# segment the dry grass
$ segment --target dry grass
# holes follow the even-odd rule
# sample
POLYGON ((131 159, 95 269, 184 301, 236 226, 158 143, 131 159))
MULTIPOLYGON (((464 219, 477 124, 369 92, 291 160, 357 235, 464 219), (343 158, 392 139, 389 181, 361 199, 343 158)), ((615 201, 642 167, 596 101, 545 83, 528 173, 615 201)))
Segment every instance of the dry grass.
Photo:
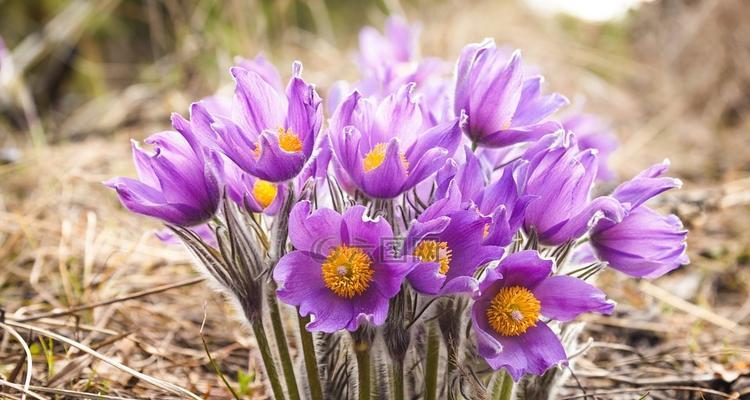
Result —
MULTIPOLYGON (((610 116, 624 145, 614 164, 624 177, 668 156, 673 160, 673 173, 685 180, 684 190, 666 197, 658 206, 679 213, 690 227, 689 248, 692 265, 654 282, 639 282, 608 271, 599 281, 619 304, 616 316, 588 318, 586 335, 593 338, 587 353, 577 361, 575 379, 569 379, 566 396, 600 395, 595 398, 701 398, 696 390, 714 390, 702 393, 703 398, 722 398, 717 392, 750 399, 750 279, 750 149, 748 109, 739 106, 732 90, 748 90, 739 73, 720 74, 690 62, 720 50, 703 42, 721 39, 730 61, 747 56, 747 34, 736 33, 736 43, 726 38, 726 16, 750 11, 740 0, 713 7, 686 6, 663 28, 646 12, 629 35, 608 43, 606 28, 579 26, 572 31, 564 22, 540 19, 515 5, 480 0, 468 6, 447 2, 423 11, 425 53, 454 57, 463 43, 489 36, 524 49, 525 57, 543 68, 552 87, 571 96, 586 95, 590 110, 610 116), (680 35, 682 49, 666 63, 658 50, 671 40, 669 28, 680 35), (721 82, 708 88, 682 83, 708 74, 721 82), (704 24, 700 30, 677 30, 679 18, 704 24), (718 24, 725 28, 710 39, 705 36, 718 24), (687 79, 680 71, 702 72, 687 79)), ((169 109, 183 110, 194 94, 178 88, 130 87, 128 127, 122 127, 126 119, 116 117, 95 129, 108 131, 105 136, 79 135, 79 141, 38 148, 19 144, 23 154, 18 162, 0 166, 0 306, 5 311, 0 356, 0 396, 36 398, 83 398, 87 392, 118 398, 179 397, 182 389, 204 398, 225 398, 230 395, 209 363, 201 338, 201 328, 213 358, 235 387, 238 371, 258 371, 258 357, 252 336, 234 319, 224 301, 200 283, 180 248, 163 245, 152 236, 158 223, 126 213, 100 182, 114 175, 132 175, 128 140, 166 127, 169 109), (26 351, 34 355, 29 384, 23 388, 28 375, 26 351)), ((278 61, 299 58, 306 62, 306 75, 323 86, 352 70, 340 62, 347 54, 315 38, 291 34, 286 46, 275 54, 278 61)), ((85 114, 83 109, 63 125, 78 133, 102 111, 124 100, 116 94, 85 114)), ((253 399, 268 396, 257 379, 248 388, 253 399)), ((10 146, 23 140, 7 137, 0 144, 10 146)))

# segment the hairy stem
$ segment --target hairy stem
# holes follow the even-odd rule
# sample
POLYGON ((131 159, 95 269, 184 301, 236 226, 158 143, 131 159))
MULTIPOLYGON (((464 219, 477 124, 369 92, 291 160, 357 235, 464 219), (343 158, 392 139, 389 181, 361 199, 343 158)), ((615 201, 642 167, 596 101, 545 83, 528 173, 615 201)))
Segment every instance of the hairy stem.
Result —
POLYGON ((405 396, 404 391, 404 377, 403 360, 400 362, 394 362, 392 365, 392 370, 394 386, 394 400, 404 400, 405 396))
POLYGON ((496 374, 492 397, 493 400, 511 400, 514 384, 514 383, 510 375, 506 371, 502 371, 496 374))
POLYGON ((275 291, 270 291, 267 297, 269 305, 269 312, 271 319, 276 343, 290 399, 295 400, 300 400, 299 390, 297 384, 292 360, 289 351, 289 347, 286 338, 285 332, 281 318, 280 308, 275 296, 275 291))
POLYGON ((312 334, 306 328, 306 324, 310 322, 310 316, 304 317, 298 316, 299 327, 306 371, 311 394, 311 399, 316 400, 323 400, 322 388, 320 380, 320 376, 318 371, 317 360, 312 334))
POLYGON ((440 338, 437 325, 432 323, 428 329, 426 362, 425 373, 425 400, 435 400, 437 395, 437 379, 439 363, 440 345, 440 338))
POLYGON ((282 400, 285 398, 284 393, 274 361, 263 324, 262 319, 258 318, 251 322, 252 327, 261 355, 267 376, 270 382, 273 393, 275 399, 282 400))
POLYGON ((368 343, 360 342, 354 342, 354 348, 356 356, 359 382, 359 400, 369 400, 371 395, 371 378, 370 355, 370 347, 368 343))

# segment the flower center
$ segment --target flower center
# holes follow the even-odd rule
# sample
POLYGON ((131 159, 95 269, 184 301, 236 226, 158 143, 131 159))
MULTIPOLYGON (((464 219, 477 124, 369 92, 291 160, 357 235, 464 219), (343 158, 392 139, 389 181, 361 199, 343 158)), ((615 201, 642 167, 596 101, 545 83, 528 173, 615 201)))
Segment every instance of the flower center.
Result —
MULTIPOLYGON (((287 152, 292 153, 300 152, 302 149, 302 143, 299 137, 290 129, 278 128, 278 137, 279 147, 283 150, 287 152)), ((261 147, 260 142, 256 142, 253 151, 254 157, 259 158, 261 154, 261 147)))
POLYGON ((498 333, 504 336, 517 336, 523 334, 531 327, 535 326, 540 315, 541 304, 528 289, 520 286, 503 287, 491 301, 486 313, 490 326, 498 333))
MULTIPOLYGON (((378 143, 368 152, 364 158, 364 171, 368 172, 377 168, 382 164, 385 159, 387 147, 387 143, 378 143)), ((409 164, 406 158, 404 153, 399 153, 400 160, 405 170, 408 170, 409 164)))
POLYGON ((258 179, 254 182, 252 193, 256 201, 264 208, 268 207, 272 203, 275 198, 277 194, 277 186, 270 182, 258 179))
POLYGON ((323 280, 326 286, 337 295, 350 299, 365 292, 368 289, 373 278, 372 260, 362 249, 345 245, 341 245, 331 251, 322 265, 322 270, 323 280))
POLYGON ((293 133, 291 129, 287 129, 279 128, 278 132, 279 134, 279 145, 282 150, 292 153, 299 152, 302 150, 302 143, 300 139, 297 135, 293 133))
POLYGON ((417 257, 424 262, 436 262, 440 264, 439 273, 445 275, 447 273, 450 267, 450 263, 452 256, 452 251, 448 246, 447 242, 442 241, 440 242, 432 240, 425 240, 418 243, 413 252, 413 255, 417 257))

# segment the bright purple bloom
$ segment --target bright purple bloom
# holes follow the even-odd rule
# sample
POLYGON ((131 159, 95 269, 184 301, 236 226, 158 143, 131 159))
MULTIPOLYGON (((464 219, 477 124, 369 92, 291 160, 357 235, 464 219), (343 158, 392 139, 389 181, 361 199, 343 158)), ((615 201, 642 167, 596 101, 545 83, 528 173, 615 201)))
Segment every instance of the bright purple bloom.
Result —
POLYGON ((614 174, 609 168, 607 164, 610 156, 618 147, 618 141, 612 130, 611 126, 601 118, 593 114, 581 113, 577 113, 566 118, 562 121, 562 125, 565 130, 575 132, 579 148, 583 150, 590 149, 594 149, 598 150, 598 155, 599 163, 598 167, 597 180, 604 181, 610 180, 614 178, 614 174))
POLYGON ((528 162, 524 160, 519 160, 502 169, 502 175, 488 185, 488 177, 491 173, 491 168, 467 147, 465 147, 465 162, 456 166, 455 162, 450 161, 438 171, 436 178, 437 188, 435 193, 438 200, 449 196, 450 185, 454 183, 462 200, 452 202, 454 209, 458 209, 458 203, 465 209, 473 206, 482 215, 492 217, 492 222, 486 226, 483 244, 487 245, 506 246, 511 243, 514 235, 520 228, 523 222, 524 213, 528 205, 535 197, 524 194, 527 177, 528 162))
POLYGON ((262 213, 269 215, 275 215, 282 206, 288 190, 286 185, 265 181, 248 174, 243 171, 230 160, 219 154, 213 154, 217 166, 218 164, 219 175, 225 187, 226 192, 229 198, 240 206, 251 212, 262 213))
POLYGON ((462 118, 457 118, 428 129, 423 126, 421 107, 412 97, 412 85, 407 85, 378 103, 372 98, 364 99, 357 91, 350 95, 337 109, 330 121, 330 137, 333 151, 338 165, 336 170, 340 179, 346 187, 348 183, 372 198, 392 198, 412 188, 437 171, 455 150, 461 139, 462 118))
POLYGON ((536 197, 528 206, 525 212, 524 221, 525 230, 529 233, 533 230, 537 233, 540 242, 549 245, 559 245, 582 236, 590 229, 592 223, 600 216, 619 223, 626 211, 619 201, 613 197, 603 196, 591 200, 591 191, 597 172, 598 161, 595 149, 580 151, 576 145, 574 135, 569 133, 562 136, 550 135, 542 139, 528 150, 526 158, 530 161, 525 194, 536 197))
POLYGON ((516 382, 526 373, 540 375, 556 364, 567 363, 567 357, 559 338, 542 318, 567 322, 586 312, 611 313, 615 303, 606 300, 605 295, 602 291, 579 279, 568 276, 550 276, 553 262, 543 259, 534 251, 525 251, 509 255, 495 268, 487 269, 484 277, 480 284, 480 295, 476 298, 471 311, 473 326, 477 339, 477 350, 493 369, 505 368, 516 382))
POLYGON ((686 241, 687 233, 678 217, 674 215, 662 216, 643 204, 647 200, 667 190, 681 187, 681 182, 677 179, 660 176, 668 169, 668 161, 649 167, 631 180, 623 183, 615 189, 613 196, 627 206, 630 212, 619 224, 601 219, 592 229, 590 243, 598 259, 605 261, 613 268, 632 276, 650 278, 658 277, 689 262, 686 252, 686 241))
POLYGON ((411 62, 416 59, 418 48, 419 28, 410 26, 404 18, 399 16, 390 16, 385 23, 384 35, 372 27, 366 27, 361 30, 359 36, 359 45, 360 53, 358 57, 361 68, 368 73, 379 75, 380 81, 384 82, 389 80, 387 76, 394 73, 393 69, 402 64, 411 62))
POLYGON ((486 40, 480 44, 470 44, 463 49, 457 64, 454 109, 457 115, 463 110, 469 115, 467 135, 474 142, 487 147, 503 147, 523 142, 533 141, 545 135, 557 131, 560 126, 558 122, 547 121, 547 117, 569 102, 566 98, 556 93, 544 96, 541 93, 542 77, 536 76, 526 79, 520 53, 516 50, 508 60, 504 51, 497 49, 493 40, 486 40))
MULTIPOLYGON (((405 242, 405 254, 414 256, 419 262, 407 278, 417 292, 431 295, 473 292, 478 288, 474 275, 479 267, 491 261, 500 259, 504 251, 502 247, 483 245, 483 241, 492 219, 481 215, 475 210, 452 211, 452 207, 446 207, 438 201, 428 208, 417 220, 413 221, 405 242)), ((458 194, 454 186, 448 196, 458 194)))
POLYGON ((218 145, 227 156, 246 172, 261 179, 271 182, 280 182, 288 180, 298 175, 311 155, 322 123, 322 113, 321 100, 312 85, 306 83, 301 77, 301 64, 295 62, 293 75, 284 95, 270 85, 257 73, 237 67, 230 69, 237 83, 233 107, 232 119, 222 116, 215 116, 215 122, 211 125, 218 135, 218 145))
POLYGON ((116 190, 122 204, 130 211, 160 219, 168 223, 183 226, 195 226, 207 221, 214 215, 218 207, 220 198, 220 189, 214 166, 207 154, 206 150, 191 136, 172 131, 165 131, 150 136, 145 142, 155 147, 155 153, 148 153, 133 142, 132 148, 134 160, 139 180, 122 177, 111 179, 104 184, 116 190))
POLYGON ((283 86, 281 77, 276 67, 264 57, 262 53, 258 53, 254 59, 248 59, 239 57, 235 59, 235 65, 240 68, 254 72, 260 76, 265 82, 278 91, 283 91, 283 86))
POLYGON ((386 246, 393 234, 389 223, 382 218, 368 219, 365 207, 358 205, 350 208, 342 215, 328 208, 321 208, 311 213, 311 204, 306 201, 298 203, 292 210, 289 219, 289 238, 295 249, 283 257, 274 269, 273 276, 279 287, 276 295, 285 303, 299 307, 299 311, 302 316, 313 314, 315 319, 306 326, 311 331, 334 332, 341 329, 354 331, 365 322, 378 326, 383 323, 388 312, 389 300, 399 292, 404 277, 412 270, 414 262, 410 257, 404 259, 396 258, 386 246))

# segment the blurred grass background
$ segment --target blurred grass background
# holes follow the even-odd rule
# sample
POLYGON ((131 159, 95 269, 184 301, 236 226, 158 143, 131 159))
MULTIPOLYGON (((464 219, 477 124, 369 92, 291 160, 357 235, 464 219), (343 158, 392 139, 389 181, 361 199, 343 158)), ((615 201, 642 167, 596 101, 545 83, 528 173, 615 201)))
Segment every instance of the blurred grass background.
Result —
MULTIPOLYGON (((488 37, 523 50, 526 61, 540 66, 550 88, 610 120, 622 143, 612 165, 623 179, 668 156, 673 161, 672 174, 686 181, 683 190, 666 195, 655 207, 680 215, 690 229, 689 250, 692 264, 650 284, 607 272, 599 280, 619 306, 615 317, 590 319, 587 328, 595 343, 578 365, 578 377, 588 391, 638 388, 639 392, 598 398, 690 398, 686 393, 648 390, 659 385, 692 385, 750 397, 750 367, 750 131, 750 3, 743 0, 656 0, 643 3, 619 19, 593 22, 566 15, 541 13, 520 0, 353 1, 335 0, 228 1, 142 0, 0 0, 0 35, 11 52, 13 65, 0 67, 0 307, 11 320, 42 316, 28 323, 71 337, 147 374, 184 386, 206 398, 225 398, 228 393, 209 364, 201 340, 201 323, 213 357, 233 385, 243 381, 247 397, 263 397, 263 385, 249 377, 257 368, 254 342, 238 323, 227 324, 225 303, 202 285, 193 285, 54 317, 49 312, 90 305, 196 277, 182 249, 163 245, 152 237, 159 224, 124 211, 113 194, 99 183, 115 175, 134 175, 128 140, 168 128, 172 110, 186 114, 190 102, 219 91, 232 92, 228 69, 236 56, 251 57, 263 51, 287 77, 294 59, 304 62, 306 79, 318 84, 322 96, 333 81, 358 78, 353 59, 360 27, 371 24, 379 29, 388 14, 399 13, 422 25, 421 54, 454 60, 464 44, 488 37)), ((166 392, 59 343, 50 351, 43 335, 29 334, 27 340, 35 350, 33 383, 39 393, 64 397, 59 390, 151 397, 163 396, 166 392)), ((6 335, 0 343, 0 376, 20 382, 21 348, 6 335)), ((568 395, 582 394, 576 382, 569 382, 568 395)))

